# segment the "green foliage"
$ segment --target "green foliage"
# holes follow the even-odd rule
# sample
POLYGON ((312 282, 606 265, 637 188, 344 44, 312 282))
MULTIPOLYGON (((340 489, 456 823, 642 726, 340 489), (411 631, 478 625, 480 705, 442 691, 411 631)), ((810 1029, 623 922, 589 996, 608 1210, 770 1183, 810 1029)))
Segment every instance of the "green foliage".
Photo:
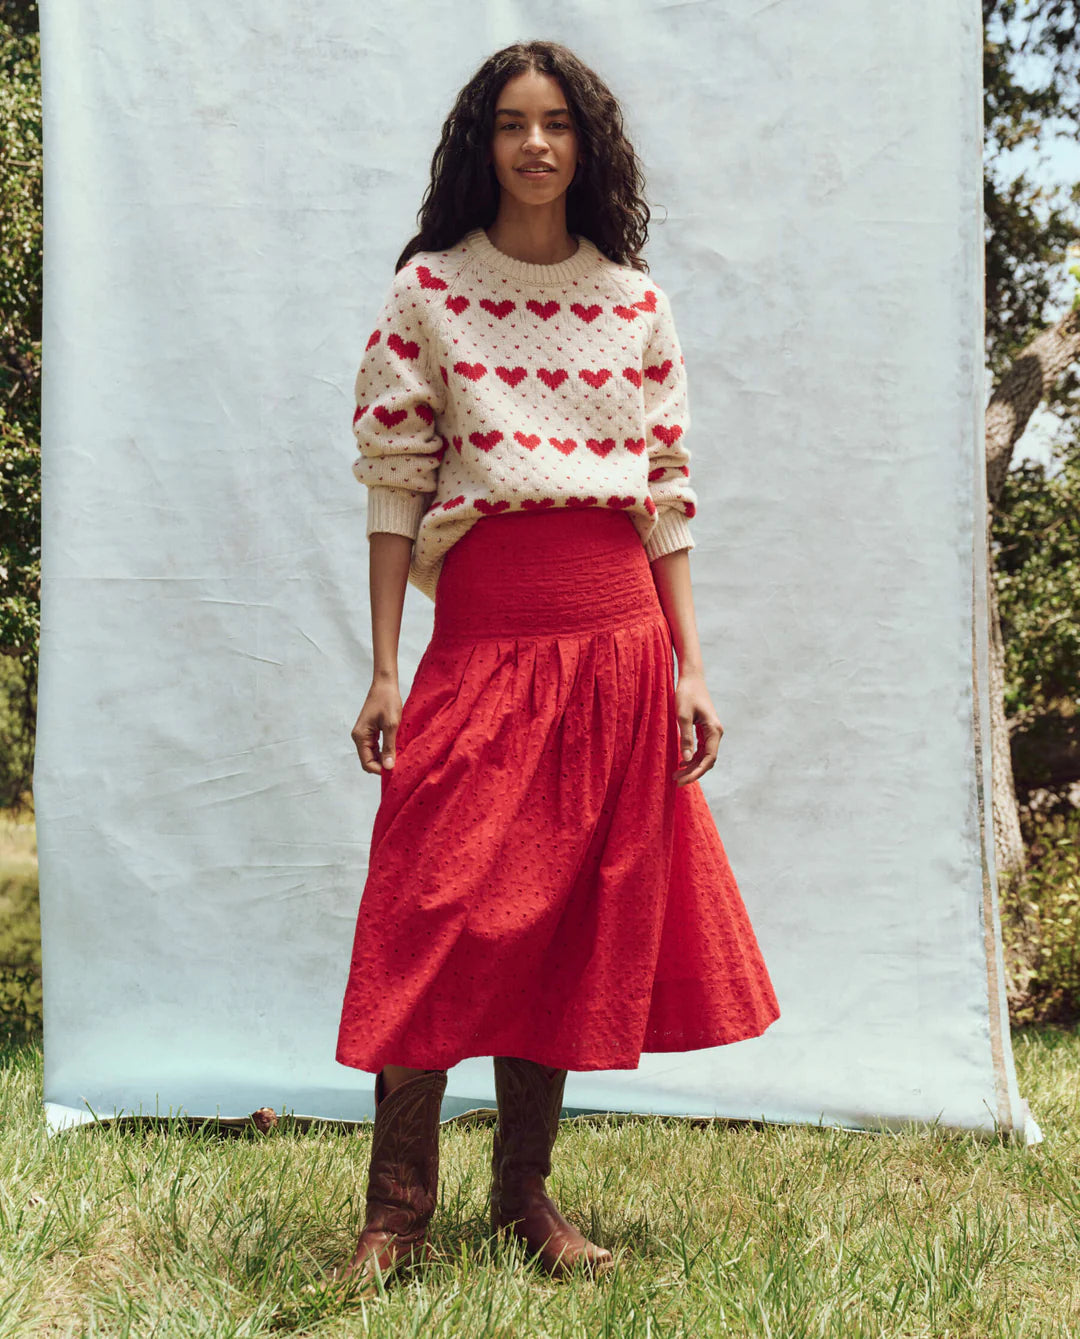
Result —
POLYGON ((26 424, 12 418, 10 407, 0 402, 0 645, 10 654, 17 654, 28 672, 35 673, 38 658, 40 618, 40 450, 37 436, 29 436, 26 424))
POLYGON ((38 6, 35 0, 0 0, 0 27, 11 29, 15 34, 22 35, 37 33, 39 24, 38 6))
MULTIPOLYGON (((1055 311, 1077 296, 1067 294, 1064 264, 1070 244, 1076 242, 1080 182, 1061 183, 1050 188, 1013 169, 1005 154, 1023 143, 1042 147, 1046 136, 1075 138, 1080 117, 1080 46, 1075 42, 1080 8, 1077 0, 983 0, 983 70, 985 293, 986 360, 994 381, 1000 378, 1032 338, 1056 319, 1055 311), (1032 81, 1030 64, 1021 69, 1020 56, 1039 59, 1040 77, 1032 81)), ((1069 416, 1069 397, 1076 379, 1068 375, 1048 396, 1049 406, 1069 416)))
POLYGON ((1003 878, 999 894, 1009 991, 1009 1011, 1011 1024, 1050 1023, 1073 1024, 1080 1013, 1080 811, 1074 810, 1024 817, 1025 839, 1030 859, 1029 868, 1019 878, 1003 878))
MULTIPOLYGON (((33 1038, 41 1033, 43 1022, 42 985, 40 967, 12 964, 0 962, 0 1038, 7 1042, 33 1038)), ((0 896, 5 895, 0 888, 0 896)))
POLYGON ((34 751, 32 724, 36 716, 36 676, 16 657, 0 653, 0 808, 11 809, 30 802, 34 751))
POLYGON ((42 280, 42 149, 39 40, 36 31, 25 32, 6 23, 0 26, 0 647, 18 656, 29 674, 36 674, 40 613, 40 389, 42 280))
POLYGON ((24 815, 0 811, 0 1038, 35 1036, 42 1024, 41 942, 35 831, 33 821, 24 815))
POLYGON ((1080 704, 1080 442, 1055 449, 1055 463, 1061 467, 1051 474, 1041 463, 1025 460, 1008 473, 992 528, 997 586, 1006 659, 1006 711, 1021 726, 1033 716, 1061 709, 1062 703, 1080 704))

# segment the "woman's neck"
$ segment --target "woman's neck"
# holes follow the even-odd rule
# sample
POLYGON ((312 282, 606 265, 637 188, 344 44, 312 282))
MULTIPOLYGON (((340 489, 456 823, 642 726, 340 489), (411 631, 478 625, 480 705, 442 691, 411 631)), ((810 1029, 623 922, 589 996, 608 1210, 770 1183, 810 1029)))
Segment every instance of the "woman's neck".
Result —
POLYGON ((559 217, 535 218, 530 216, 533 211, 529 215, 513 217, 500 213, 485 231, 492 244, 500 251, 514 259, 531 264, 556 264, 569 259, 577 252, 579 244, 566 228, 565 211, 559 217))

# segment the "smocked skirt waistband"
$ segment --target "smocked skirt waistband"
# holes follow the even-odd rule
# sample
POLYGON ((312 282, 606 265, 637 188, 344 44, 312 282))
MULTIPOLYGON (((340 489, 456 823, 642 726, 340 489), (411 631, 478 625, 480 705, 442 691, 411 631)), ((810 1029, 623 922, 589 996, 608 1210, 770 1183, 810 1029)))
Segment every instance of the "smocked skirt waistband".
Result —
POLYGON ((433 640, 442 642, 511 637, 532 638, 585 635, 663 617, 646 553, 632 521, 625 513, 597 508, 562 511, 512 512, 480 518, 446 554, 436 590, 433 640))

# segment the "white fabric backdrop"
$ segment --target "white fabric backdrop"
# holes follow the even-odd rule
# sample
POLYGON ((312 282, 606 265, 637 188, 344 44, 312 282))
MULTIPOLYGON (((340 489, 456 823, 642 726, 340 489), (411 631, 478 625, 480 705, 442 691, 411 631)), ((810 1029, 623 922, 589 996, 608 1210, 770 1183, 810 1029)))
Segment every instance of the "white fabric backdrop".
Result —
MULTIPOLYGON (((783 1015, 762 1038, 701 1052, 645 1055, 638 1070, 569 1074, 567 1108, 722 1116, 892 1129, 912 1120, 1040 1138, 1017 1088, 1009 1043, 991 846, 980 824, 971 681, 972 582, 983 693, 986 647, 982 479, 981 28, 976 0, 867 9, 863 0, 832 0, 804 9, 739 0, 683 6, 618 0, 534 7, 407 0, 394 6, 252 0, 167 7, 134 0, 42 0, 46 191, 43 615, 36 774, 45 993, 45 1107, 49 1128, 126 1113, 242 1116, 260 1106, 357 1121, 373 1114, 372 1076, 334 1061, 336 1029, 379 786, 360 766, 349 734, 371 679, 364 488, 352 478, 352 383, 375 308, 414 224, 441 124, 459 87, 492 49, 527 36, 564 40, 613 85, 646 168, 654 214, 647 259, 672 298, 689 372, 697 513, 692 572, 710 690, 726 730, 716 767, 702 779, 776 986, 783 1015)), ((495 1104, 490 1060, 481 1057, 451 1069, 443 1118, 495 1104)), ((431 631, 433 605, 410 586, 400 650, 403 697, 431 631)))

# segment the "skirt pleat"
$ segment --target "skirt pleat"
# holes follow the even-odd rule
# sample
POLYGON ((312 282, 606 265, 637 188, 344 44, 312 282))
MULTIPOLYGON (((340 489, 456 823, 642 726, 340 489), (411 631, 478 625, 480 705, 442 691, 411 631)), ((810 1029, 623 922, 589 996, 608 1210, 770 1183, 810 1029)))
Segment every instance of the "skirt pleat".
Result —
POLYGON ((437 588, 434 630, 401 711, 394 768, 383 773, 339 1027, 336 1061, 375 1073, 386 1064, 445 1069, 468 1057, 507 1054, 573 1070, 637 1068, 641 1052, 701 1049, 760 1035, 779 1015, 779 1005, 700 783, 677 787, 672 776, 680 762, 671 638, 640 537, 625 512, 586 509, 558 512, 518 512, 480 519, 446 554, 437 588))

